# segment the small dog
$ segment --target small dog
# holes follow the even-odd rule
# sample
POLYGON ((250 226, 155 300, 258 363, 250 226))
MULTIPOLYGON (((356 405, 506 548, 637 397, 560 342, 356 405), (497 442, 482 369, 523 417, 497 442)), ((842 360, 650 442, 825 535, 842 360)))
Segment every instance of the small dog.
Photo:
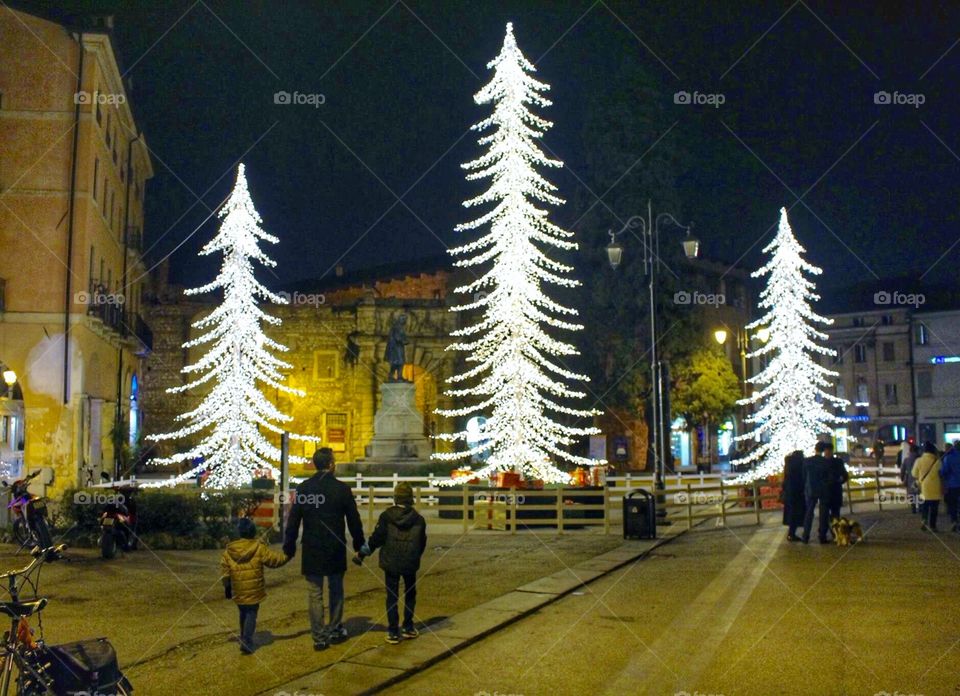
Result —
POLYGON ((847 546, 861 542, 863 539, 863 533, 859 522, 851 520, 845 517, 834 518, 831 523, 831 529, 837 546, 847 546))

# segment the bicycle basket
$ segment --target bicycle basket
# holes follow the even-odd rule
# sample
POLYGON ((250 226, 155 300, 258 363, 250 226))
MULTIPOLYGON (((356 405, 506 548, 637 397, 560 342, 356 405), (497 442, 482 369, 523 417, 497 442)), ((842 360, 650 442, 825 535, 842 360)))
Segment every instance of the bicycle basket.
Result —
POLYGON ((106 638, 98 638, 47 647, 50 661, 49 673, 53 680, 55 693, 67 695, 79 693, 118 694, 118 686, 125 681, 119 667, 115 650, 106 638))

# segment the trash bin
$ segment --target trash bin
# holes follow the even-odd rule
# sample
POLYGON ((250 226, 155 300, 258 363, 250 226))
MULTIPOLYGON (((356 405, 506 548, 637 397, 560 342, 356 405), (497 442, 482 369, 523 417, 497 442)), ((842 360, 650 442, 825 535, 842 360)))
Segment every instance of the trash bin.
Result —
POLYGON ((643 489, 637 489, 624 496, 623 503, 623 538, 656 539, 656 505, 654 496, 649 492, 643 489))

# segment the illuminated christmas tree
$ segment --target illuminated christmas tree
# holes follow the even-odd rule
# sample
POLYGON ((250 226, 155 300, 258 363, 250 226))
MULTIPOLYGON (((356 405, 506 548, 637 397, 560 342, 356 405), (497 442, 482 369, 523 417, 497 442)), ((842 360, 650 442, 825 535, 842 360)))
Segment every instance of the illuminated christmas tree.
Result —
POLYGON ((755 428, 736 439, 755 441, 759 445, 747 456, 732 463, 737 464, 751 463, 755 466, 739 479, 748 481, 779 473, 783 468, 785 456, 796 449, 810 454, 820 434, 833 434, 833 425, 844 420, 832 412, 838 407, 845 407, 849 402, 832 394, 832 380, 839 374, 819 364, 818 356, 836 356, 835 351, 822 344, 829 337, 815 327, 831 325, 832 320, 814 313, 810 303, 819 299, 814 282, 807 277, 818 275, 823 271, 803 259, 804 249, 794 236, 788 221, 786 209, 782 207, 778 233, 763 252, 772 254, 769 262, 753 273, 753 277, 769 276, 766 288, 761 292, 759 306, 767 311, 763 317, 747 326, 748 330, 766 326, 770 339, 748 357, 767 356, 767 366, 748 381, 758 387, 751 397, 737 402, 742 405, 757 405, 753 413, 744 420, 755 428))
MULTIPOLYGON (((199 462, 193 469, 174 479, 170 483, 188 480, 203 470, 210 472, 204 483, 213 489, 248 485, 256 472, 279 473, 271 462, 279 462, 281 453, 265 436, 263 430, 279 435, 284 431, 276 424, 289 422, 292 418, 282 413, 264 397, 261 387, 269 387, 280 393, 302 396, 303 392, 284 385, 281 371, 292 367, 272 354, 288 350, 265 335, 261 324, 280 325, 280 319, 267 314, 258 307, 260 300, 286 305, 286 299, 269 291, 255 279, 252 260, 269 267, 276 264, 260 248, 260 241, 276 244, 278 239, 264 231, 248 191, 243 164, 239 164, 235 188, 218 215, 223 221, 217 235, 202 248, 201 255, 223 253, 220 275, 208 285, 184 291, 188 296, 223 290, 223 301, 215 310, 192 324, 202 335, 183 344, 183 348, 209 346, 202 358, 181 370, 192 378, 187 383, 167 390, 171 395, 212 385, 196 408, 176 418, 186 424, 176 432, 147 436, 152 441, 180 439, 203 433, 201 441, 187 451, 165 458, 153 460, 154 465, 199 462)), ((307 436, 290 436, 299 439, 318 440, 307 436)), ((304 460, 291 456, 291 462, 304 460)))
MULTIPOLYGON (((577 287, 579 282, 566 276, 574 269, 547 257, 548 249, 576 250, 571 234, 548 221, 548 211, 538 204, 560 205, 563 201, 554 194, 556 188, 537 171, 537 167, 561 167, 562 163, 545 156, 536 142, 552 124, 531 112, 528 106, 548 107, 551 103, 543 95, 550 87, 530 76, 536 70, 518 48, 509 23, 501 52, 487 67, 495 70, 492 79, 473 97, 477 104, 494 103, 493 114, 473 127, 476 131, 490 131, 477 141, 488 148, 484 155, 464 165, 468 180, 490 179, 490 186, 484 193, 463 203, 466 208, 492 203, 492 209, 471 222, 457 226, 457 232, 489 228, 480 238, 450 251, 458 259, 454 265, 467 268, 491 264, 480 277, 455 291, 473 298, 453 311, 481 313, 478 321, 451 334, 457 340, 447 349, 465 352, 469 369, 448 381, 454 386, 446 394, 472 403, 464 408, 436 411, 447 417, 486 416, 481 438, 471 438, 476 444, 460 451, 433 455, 439 461, 462 461, 486 455, 485 466, 471 476, 487 477, 503 471, 515 471, 529 478, 565 483, 571 478, 553 463, 563 461, 579 465, 596 465, 604 462, 570 454, 569 447, 585 436, 600 432, 592 427, 575 427, 558 422, 553 415, 590 419, 596 412, 567 407, 563 401, 585 397, 584 393, 566 386, 566 382, 586 381, 588 377, 564 369, 560 359, 578 354, 571 344, 553 338, 546 330, 579 331, 582 325, 566 320, 577 312, 552 301, 546 294, 546 286, 577 287)), ((466 443, 467 430, 436 437, 452 443, 466 443)))

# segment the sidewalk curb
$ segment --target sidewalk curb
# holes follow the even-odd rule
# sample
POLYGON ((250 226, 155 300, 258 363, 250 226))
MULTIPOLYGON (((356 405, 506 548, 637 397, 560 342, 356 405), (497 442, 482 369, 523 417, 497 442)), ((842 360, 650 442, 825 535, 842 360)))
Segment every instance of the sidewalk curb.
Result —
MULTIPOLYGON (((424 631, 419 640, 403 643, 399 646, 372 646, 337 663, 318 669, 263 692, 263 694, 294 693, 305 688, 319 688, 311 683, 312 678, 325 676, 334 671, 346 681, 352 681, 357 694, 364 696, 379 693, 450 657, 474 644, 588 585, 630 564, 648 557, 652 552, 689 532, 685 527, 654 540, 625 541, 621 546, 560 571, 540 578, 493 599, 449 617, 424 631)), ((321 693, 331 693, 330 684, 324 684, 321 693)))

